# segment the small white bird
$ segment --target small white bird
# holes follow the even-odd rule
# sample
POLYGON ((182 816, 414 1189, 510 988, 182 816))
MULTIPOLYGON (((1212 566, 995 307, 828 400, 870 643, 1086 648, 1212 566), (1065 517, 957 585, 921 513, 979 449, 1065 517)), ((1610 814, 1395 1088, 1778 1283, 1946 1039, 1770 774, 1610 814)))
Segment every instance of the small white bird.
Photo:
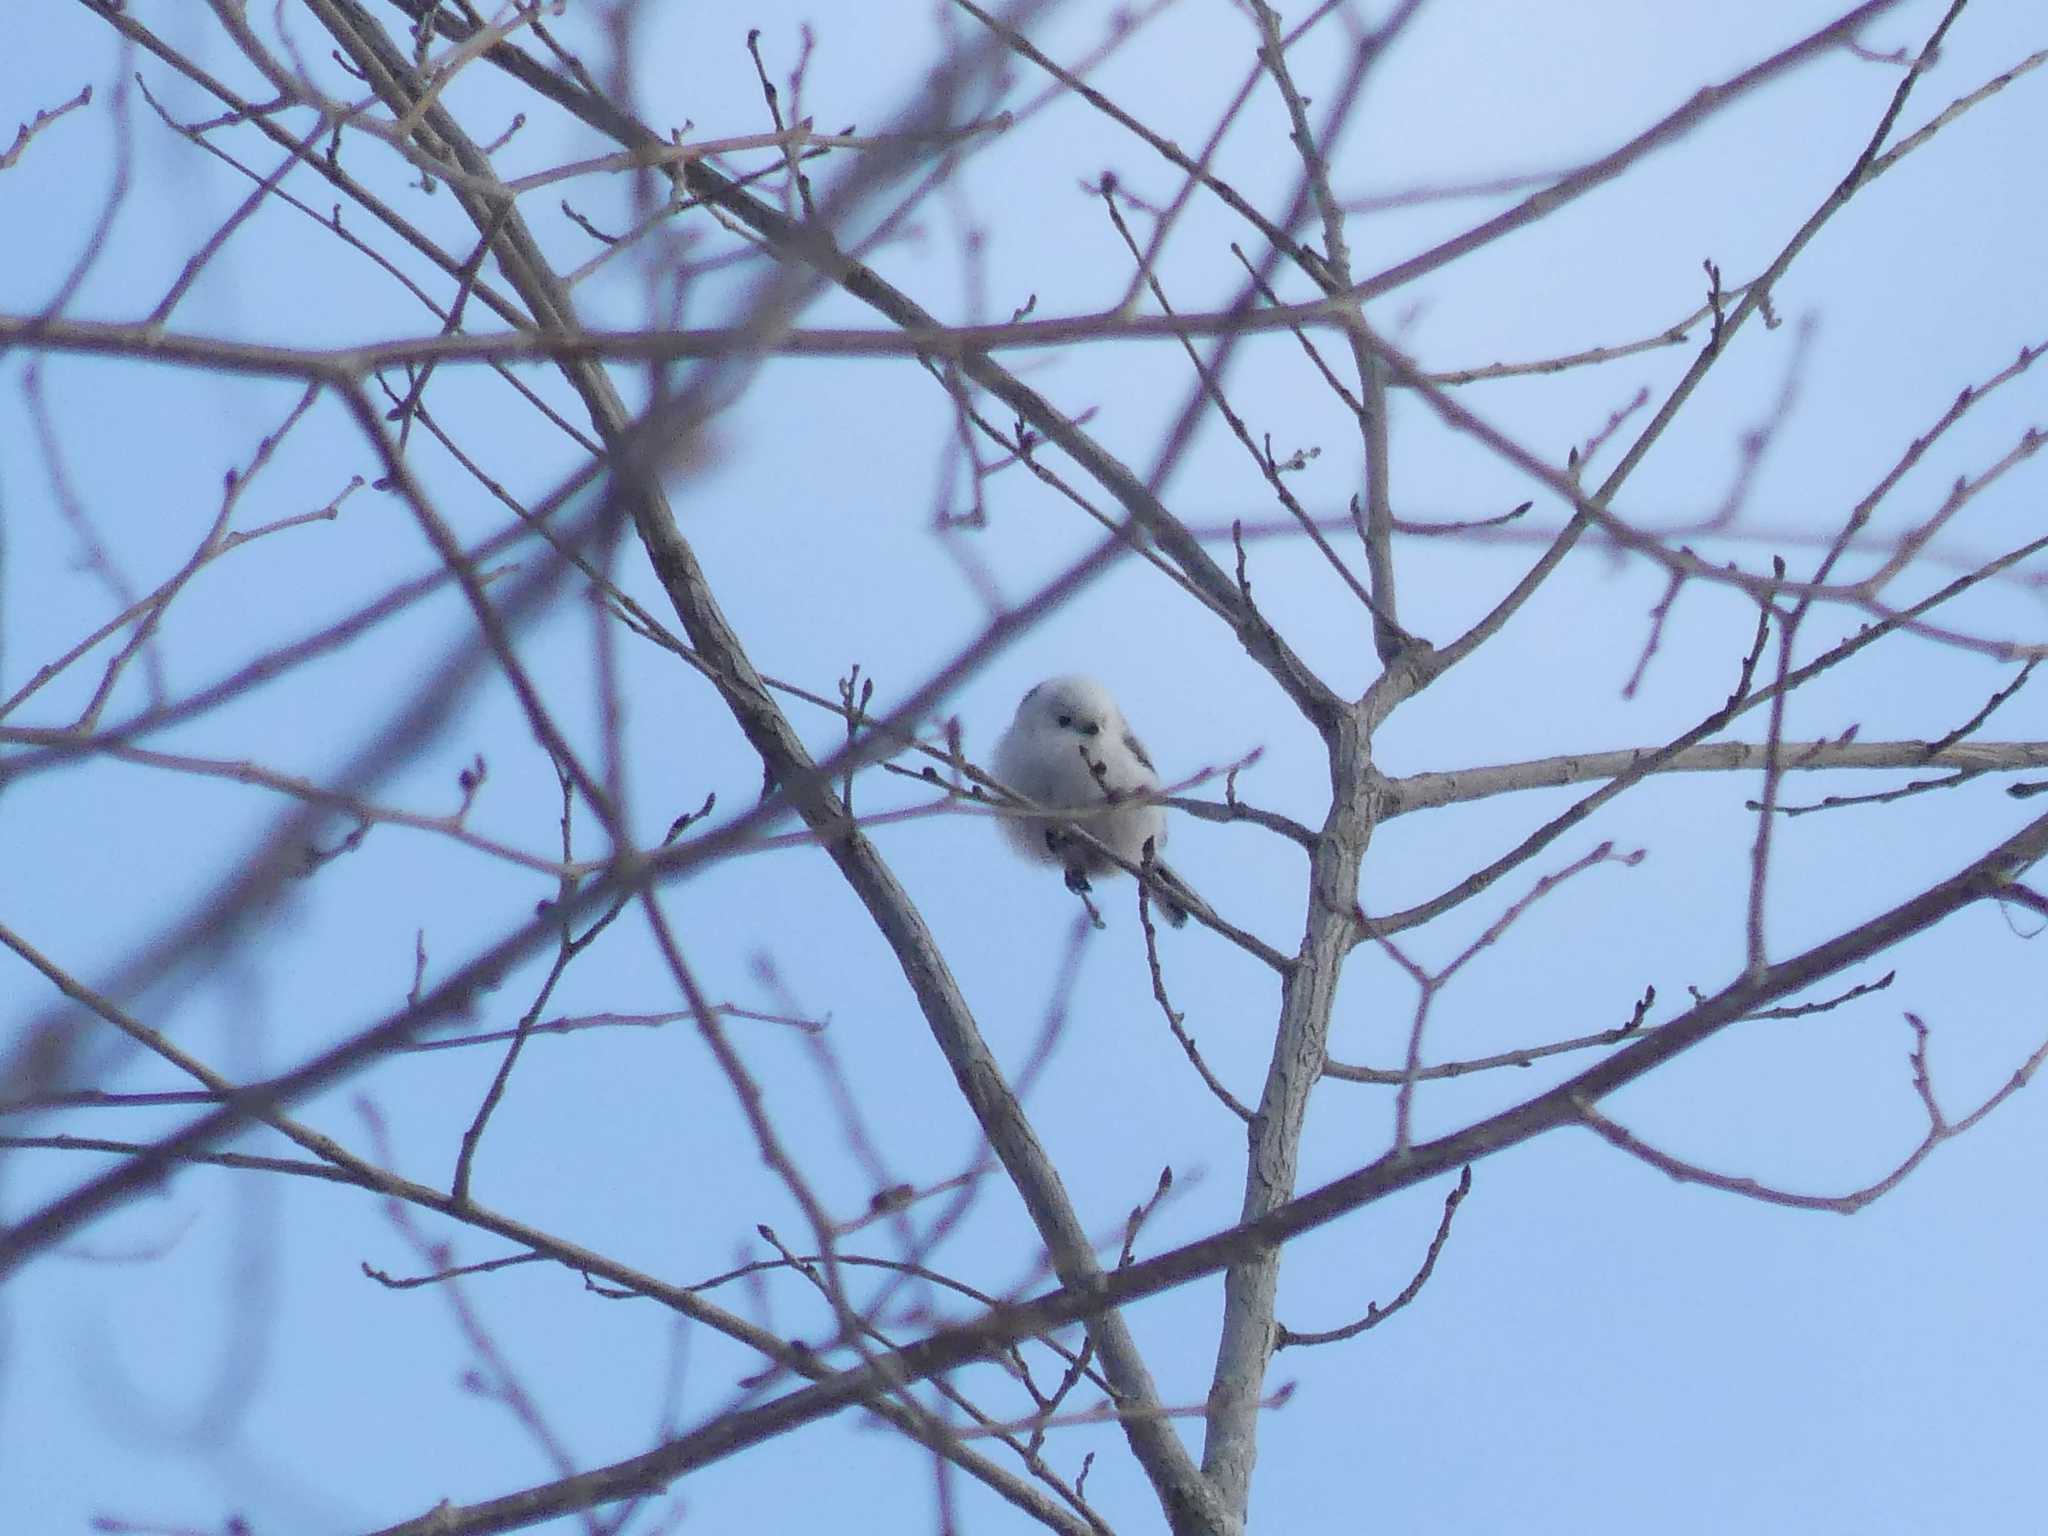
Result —
POLYGON ((1146 798, 1158 790, 1161 782, 1142 744, 1130 730, 1109 691, 1089 677, 1069 675, 1048 679, 1025 693, 1012 723, 996 745, 992 767, 1001 784, 1045 809, 1093 810, 1068 822, 1013 813, 1000 818, 1004 833, 1024 857, 1064 867, 1069 889, 1086 893, 1089 875, 1115 871, 1117 866, 1075 833, 1076 826, 1135 866, 1144 863, 1146 843, 1151 842, 1157 876, 1175 894, 1155 893, 1162 911, 1175 927, 1185 924, 1193 893, 1156 858, 1168 838, 1164 807, 1146 798))

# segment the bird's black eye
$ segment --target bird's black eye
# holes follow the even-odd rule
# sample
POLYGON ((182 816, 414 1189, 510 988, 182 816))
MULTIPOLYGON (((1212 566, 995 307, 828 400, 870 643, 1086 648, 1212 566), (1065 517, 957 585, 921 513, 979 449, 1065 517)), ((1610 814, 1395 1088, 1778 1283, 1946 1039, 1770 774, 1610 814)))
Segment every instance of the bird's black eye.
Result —
POLYGON ((1069 714, 1062 714, 1057 717, 1057 724, 1064 728, 1073 726, 1073 717, 1069 714))

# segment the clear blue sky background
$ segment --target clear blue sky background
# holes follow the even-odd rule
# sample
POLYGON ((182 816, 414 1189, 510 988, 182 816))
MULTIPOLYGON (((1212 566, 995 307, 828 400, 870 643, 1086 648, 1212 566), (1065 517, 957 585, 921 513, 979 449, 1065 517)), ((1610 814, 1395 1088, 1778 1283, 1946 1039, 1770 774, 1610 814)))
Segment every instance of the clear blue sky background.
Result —
MULTIPOLYGON (((2026 1093, 1854 1220, 1788 1211, 1674 1183, 1577 1133, 1484 1162, 1434 1278, 1410 1311, 1353 1344, 1282 1354, 1272 1380, 1299 1387, 1263 1424, 1252 1524, 1268 1531, 1619 1532, 2038 1530, 2044 1116, 2026 1093)), ((0 1530, 69 1534, 99 1515, 209 1532, 237 1510, 262 1534, 354 1532, 554 1475, 504 1407, 462 1390, 473 1357, 436 1291, 386 1292, 360 1270, 425 1268, 376 1204, 352 1191, 193 1170, 32 1266, 0 1292, 0 1530)), ((1619 504, 1648 523, 1702 516, 1729 494, 1746 431, 1782 416, 1744 507, 1753 536, 1699 544, 1718 558, 1802 557, 1954 396, 2041 340, 2047 99, 2034 73, 1945 131, 1831 224, 1775 295, 1783 327, 1748 331, 1619 504)), ((889 707, 975 633, 987 609, 931 524, 952 417, 931 379, 906 363, 777 360, 718 422, 709 466, 673 484, 679 517, 761 670, 823 693, 857 660, 889 707)), ((1535 358, 1652 334, 1696 307, 1710 257, 1733 283, 1757 271, 1848 169, 1898 78, 1894 67, 1836 55, 1778 83, 1565 213, 1392 296, 1372 317, 1431 369, 1535 358)), ((1919 1138, 1903 1010, 1931 1024, 1937 1092, 1957 1115, 1997 1087, 2047 1031, 2035 919, 1978 907, 1901 950, 1890 990, 1818 1019, 1737 1029, 1608 1105, 1658 1147, 1787 1189, 1833 1194, 1879 1177, 1919 1138)), ((1335 160, 1347 195, 1572 167, 1829 17, 1835 6, 1437 3, 1382 66, 1335 160)), ((536 1041, 477 1164, 479 1200, 679 1283, 763 1253, 755 1223, 804 1239, 696 1035, 685 1024, 536 1041)), ((1407 948, 1443 965, 1534 879, 1606 839, 1648 857, 1577 876, 1443 994, 1424 1051, 1441 1061, 1612 1027, 1654 983, 1661 1017, 1739 971, 1753 775, 1654 783, 1407 948)), ((260 943, 130 1002, 149 1021, 237 1075, 284 1069, 404 1000, 421 930, 435 979, 550 893, 550 882, 439 839, 385 828, 286 896, 260 943)), ((1639 698, 1620 699, 1663 582, 1646 564, 1585 554, 1502 637, 1388 725, 1378 755, 1397 774, 1662 742, 1725 697, 1754 619, 1745 602, 1689 588, 1639 698)), ((666 906, 713 997, 830 1018, 829 1044, 894 1176, 929 1184, 975 1158, 976 1133, 898 975, 822 854, 801 847, 727 864, 672 889, 666 906)), ((1127 886, 1116 886, 1031 1112, 1085 1219, 1108 1239, 1169 1164, 1177 1185, 1142 1244, 1150 1252, 1229 1223, 1240 1201, 1242 1127, 1204 1094, 1157 1015, 1127 886)), ((102 980, 255 845, 281 802, 193 776, 106 765, 13 782, 0 795, 0 918, 86 980, 102 980)), ((1246 798, 1319 823, 1325 802, 1319 744, 1225 631, 1135 561, 1089 586, 947 702, 982 755, 1030 682, 1078 669, 1109 681, 1170 779, 1262 749, 1246 798)), ((948 319, 1086 313, 1122 293, 1130 261, 1081 183, 1108 170, 1157 203, 1178 180, 1071 99, 980 150, 877 264, 948 319), (959 255, 965 227, 989 232, 978 312, 959 255)), ((295 388, 63 358, 41 370, 70 479, 122 568, 143 588, 177 567, 295 388)), ((755 1358, 539 1264, 476 1280, 466 1294, 580 1466, 620 1458, 730 1402, 755 1358)), ((727 15, 652 7, 634 61, 640 115, 712 136, 764 129, 745 31, 781 76, 816 25, 804 105, 822 128, 885 124, 943 44, 929 5, 878 1, 850 14, 768 0, 727 15)), ((135 69, 185 119, 212 109, 153 62, 121 57, 85 6, 40 5, 0 54, 0 127, 93 83, 97 97, 0 176, 0 308, 33 311, 75 258, 115 169, 109 104, 135 69)), ((878 832, 1007 1065, 1030 1054, 1075 916, 1057 880, 1009 861, 976 819, 936 815, 878 832)), ((190 690, 432 563, 399 503, 364 489, 338 517, 224 558, 176 606, 162 641, 168 685, 190 690)), ((1835 933, 1960 867, 2031 814, 1988 781, 1951 794, 1786 823, 1771 886, 1775 956, 1835 933)), ((153 744, 318 777, 331 774, 470 620, 442 597, 286 681, 153 744)), ((173 319, 184 330, 313 345, 427 333, 433 321, 379 272, 300 216, 274 209, 240 234, 173 319)), ((844 1415, 678 1484, 691 1530, 902 1529, 928 1520, 930 1457, 844 1415)), ((0 361, 0 697, 112 611, 55 505, 13 355, 0 361)), ((760 776, 710 689, 652 646, 624 640, 633 822, 648 840, 714 790, 723 817, 749 806, 760 776)), ((133 318, 244 193, 131 99, 133 190, 74 313, 133 318)), ((1978 655, 1899 642, 1878 647, 1793 706, 1793 736, 1938 737, 2013 675, 1978 655)), ((491 770, 471 826, 546 855, 556 839, 554 777, 494 681, 379 798, 440 812, 476 752, 491 770)), ((1252 33, 1231 7, 1189 0, 1096 77, 1108 94, 1185 147, 1199 144, 1252 62, 1252 33)), ((1335 1326, 1407 1283, 1446 1193, 1424 1187, 1311 1235, 1288 1252, 1280 1316, 1297 1330, 1335 1326)), ((441 1183, 496 1055, 479 1048, 397 1058, 304 1108, 306 1119, 366 1149, 359 1094, 376 1105, 402 1172, 441 1183)), ((1149 343, 1020 356, 1015 366, 1143 472, 1190 386, 1178 347, 1149 343)), ((1362 899, 1382 913, 1438 893, 1570 803, 1557 791, 1394 821, 1375 837, 1362 899)), ((1357 441, 1289 337, 1245 349, 1233 399, 1279 454, 1319 449, 1293 490, 1332 516, 1359 485, 1357 441)), ((1164 938, 1169 985, 1219 1075, 1255 1098, 1277 1008, 1271 974, 1196 929, 1164 938)), ((1572 374, 1471 387, 1460 398, 1555 462, 1644 387, 1661 399, 1691 346, 1572 374)), ((1284 950, 1300 935, 1300 854, 1253 830, 1180 820, 1173 858, 1218 907, 1284 950)), ((842 1214, 870 1195, 807 1040, 776 1024, 734 1029, 817 1190, 842 1214)), ((1251 545, 1259 601, 1336 687, 1362 690, 1376 666, 1363 616, 1304 544, 1251 545)), ((1398 401, 1393 475, 1405 516, 1485 516, 1535 494, 1513 472, 1398 401)), ((479 370, 437 384, 434 409, 530 500, 575 466, 575 452, 479 370)), ((1087 547, 1093 525, 1012 473, 990 484, 991 527, 962 543, 1016 600, 1087 547)), ((1410 541, 1401 547, 1405 621, 1442 641, 1512 584, 1533 546, 1410 541)), ((375 465, 325 402, 253 487, 237 527, 312 510, 375 465)), ((2035 10, 1979 0, 1903 115, 1906 131, 2048 42, 2035 10)), ((1216 1282, 1141 1303, 1130 1316, 1171 1404, 1199 1404, 1215 1352, 1216 1282)), ((2048 415, 2033 374, 1972 415, 1902 489, 1895 528, 2048 415)), ((681 1006, 632 918, 569 974, 548 1015, 681 1006)), ((1173 511, 1204 529, 1277 517, 1241 450, 1211 429, 1166 487, 1173 511)), ((1414 990, 1390 964, 1361 952, 1338 1004, 1332 1055, 1380 1067, 1398 1060, 1414 990)), ((1331 1081, 1317 1091, 1304 1188, 1377 1156, 1392 1126, 1387 1092, 1331 1081)), ((939 1261, 992 1290, 1033 1283, 1037 1244, 1013 1199, 992 1186, 939 1261)), ((1116 1430, 1056 1431, 1050 1452, 1121 1531, 1162 1528, 1116 1430)), ((596 740, 589 618, 571 601, 520 643, 581 743, 596 740)), ((1165 268, 1177 307, 1209 308, 1236 291, 1238 224, 1198 199, 1165 268)), ((1270 211, 1294 185, 1283 115, 1265 90, 1231 133, 1218 168, 1270 211)), ((1502 205, 1479 198, 1355 220, 1354 259, 1374 271, 1502 205)), ((1982 557, 2038 531, 2041 476, 2025 466, 1968 512, 1943 547, 1982 557)), ((1573 1070, 1566 1063, 1428 1087, 1417 1131, 1445 1131, 1573 1070)), ((101 1166, 74 1153, 6 1152, 0 1202, 17 1215, 101 1166)), ((496 530, 503 514, 423 440, 416 465, 465 537, 496 530)), ((390 158, 358 139, 350 163, 460 251, 453 199, 407 191, 390 158)), ((1957 615, 1973 631, 2040 641, 2039 598, 2013 582, 1957 615)), ((0 1128, 147 1138, 186 1113, 109 1109, 0 1128)), ((537 118, 499 161, 512 174, 602 147, 537 118)), ((94 1033, 95 1082, 132 1091, 186 1085, 94 1033)), ((636 323, 648 271, 630 262, 586 290, 592 319, 636 323)), ((52 1003, 42 980, 0 954, 0 1028, 12 1033, 52 1003)), ((525 209, 563 267, 592 254, 548 190, 525 209)), ((1070 8, 1042 32, 1063 59, 1100 37, 1098 8, 1070 8)), ((513 1024, 539 975, 525 966, 485 1000, 477 1027, 513 1024)), ((256 89, 195 8, 179 25, 206 65, 256 89)), ((1903 4, 1865 42, 1913 47, 1941 8, 1903 4)), ((956 1479, 966 1529, 1019 1530, 1018 1514, 956 1479)), ((767 1319, 819 1337, 823 1313, 783 1280, 767 1319)), ((2022 692, 1986 734, 2048 737, 2041 699, 2022 692)), ((692 324, 732 314, 743 284, 712 277, 691 295, 692 324)), ((64 683, 9 723, 62 723, 91 679, 64 683)), ((489 124, 515 104, 481 79, 452 98, 489 124)), ((579 181, 569 199, 616 228, 623 194, 579 181)), ((1298 61, 1322 98, 1339 58, 1335 31, 1298 61)), ((873 324, 850 299, 826 297, 808 324, 873 324)), ((1879 787, 1839 776, 1793 783, 1796 799, 1879 787)), ((875 772, 863 810, 919 799, 875 772)), ((820 753, 843 728, 792 705, 820 753)), ((636 553, 625 584, 667 616, 636 553)), ((460 1261, 505 1251, 462 1232, 460 1261)), ((1855 628, 1824 614, 1809 645, 1855 628)))

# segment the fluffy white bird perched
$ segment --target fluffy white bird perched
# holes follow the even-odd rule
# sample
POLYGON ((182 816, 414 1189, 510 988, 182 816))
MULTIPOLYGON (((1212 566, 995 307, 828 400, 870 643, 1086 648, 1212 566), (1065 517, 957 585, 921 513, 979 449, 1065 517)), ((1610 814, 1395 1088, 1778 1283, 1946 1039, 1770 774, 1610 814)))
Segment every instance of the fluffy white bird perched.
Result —
POLYGON ((996 746, 992 766, 996 777, 1007 787, 1044 809, 1094 809, 1070 822, 1010 814, 1000 820, 1005 835, 1024 857, 1064 867, 1069 889, 1087 892, 1089 875, 1115 871, 1118 867, 1074 833, 1077 826, 1135 866, 1143 864, 1146 842, 1152 842, 1157 875, 1176 895, 1154 891, 1162 911, 1176 927, 1186 923, 1191 896, 1184 884, 1156 858, 1168 838, 1164 807, 1142 798, 1157 791, 1161 782, 1142 744, 1130 730, 1112 696, 1101 684, 1085 676, 1060 676, 1042 682, 1024 694, 1014 720, 996 746))

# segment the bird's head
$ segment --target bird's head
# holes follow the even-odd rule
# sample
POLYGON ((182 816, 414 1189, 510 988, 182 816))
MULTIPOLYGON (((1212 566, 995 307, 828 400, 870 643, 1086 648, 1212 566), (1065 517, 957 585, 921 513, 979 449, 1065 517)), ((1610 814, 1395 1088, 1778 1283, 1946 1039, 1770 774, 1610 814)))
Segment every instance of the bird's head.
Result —
POLYGON ((1121 715, 1113 698, 1101 684, 1086 676, 1070 675, 1049 679, 1028 690, 1018 708, 1017 721, 1020 726, 1070 732, 1087 740, 1121 728, 1121 715))

